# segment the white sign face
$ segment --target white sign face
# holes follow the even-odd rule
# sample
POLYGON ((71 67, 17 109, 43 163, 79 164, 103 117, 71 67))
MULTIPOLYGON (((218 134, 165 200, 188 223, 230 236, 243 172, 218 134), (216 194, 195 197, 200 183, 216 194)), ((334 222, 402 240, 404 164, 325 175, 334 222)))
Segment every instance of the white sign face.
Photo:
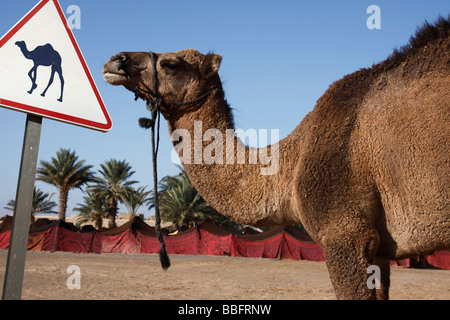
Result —
POLYGON ((0 40, 0 105, 12 109, 101 131, 111 130, 112 122, 85 61, 67 22, 63 12, 57 0, 42 0, 4 36, 0 40))

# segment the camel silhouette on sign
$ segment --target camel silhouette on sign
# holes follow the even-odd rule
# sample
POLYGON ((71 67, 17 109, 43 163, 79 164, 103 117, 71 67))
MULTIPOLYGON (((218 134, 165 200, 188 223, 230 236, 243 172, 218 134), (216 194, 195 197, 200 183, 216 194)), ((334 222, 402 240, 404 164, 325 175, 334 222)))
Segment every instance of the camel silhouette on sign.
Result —
POLYGON ((15 44, 20 48, 25 58, 32 60, 34 64, 28 73, 28 75, 32 82, 31 90, 27 91, 30 95, 37 87, 36 81, 37 75, 37 66, 51 66, 51 75, 47 86, 40 96, 44 97, 48 89, 51 85, 53 83, 55 72, 58 73, 60 79, 61 85, 61 94, 59 99, 56 100, 62 102, 63 98, 64 82, 61 65, 62 59, 60 55, 57 51, 53 49, 52 45, 48 43, 44 45, 36 47, 33 51, 28 51, 25 41, 17 41, 15 44))

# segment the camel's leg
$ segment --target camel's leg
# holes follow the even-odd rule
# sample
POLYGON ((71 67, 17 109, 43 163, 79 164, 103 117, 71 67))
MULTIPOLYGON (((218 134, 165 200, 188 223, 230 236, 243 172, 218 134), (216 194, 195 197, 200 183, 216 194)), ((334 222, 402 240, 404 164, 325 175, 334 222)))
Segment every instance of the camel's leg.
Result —
POLYGON ((37 87, 36 83, 37 73, 37 67, 35 64, 30 70, 28 74, 32 82, 32 86, 30 90, 28 91, 27 91, 30 95, 37 87))
MULTIPOLYGON (((377 299, 377 289, 368 284, 369 277, 373 275, 369 268, 375 261, 375 256, 379 241, 378 234, 374 231, 360 231, 356 234, 341 232, 337 232, 335 228, 324 240, 323 245, 326 263, 335 292, 338 299, 377 299)), ((382 278, 377 280, 384 282, 382 278)))
POLYGON ((45 95, 48 89, 51 85, 53 82, 55 73, 55 69, 54 66, 52 66, 51 71, 51 75, 47 86, 43 92, 42 92, 41 96, 45 97, 45 95))
POLYGON ((64 80, 62 73, 62 70, 60 66, 56 71, 57 71, 60 79, 61 86, 61 90, 60 99, 59 97, 58 101, 62 102, 63 98, 64 84, 65 83, 64 80))

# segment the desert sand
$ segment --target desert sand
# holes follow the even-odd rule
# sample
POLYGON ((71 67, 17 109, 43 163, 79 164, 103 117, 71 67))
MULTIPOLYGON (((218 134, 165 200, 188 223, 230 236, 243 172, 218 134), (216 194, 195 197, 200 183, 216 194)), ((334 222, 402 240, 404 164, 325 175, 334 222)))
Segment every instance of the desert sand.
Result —
MULTIPOLYGON (((115 300, 144 299, 159 300, 163 299, 180 300, 334 300, 335 298, 325 263, 317 262, 209 256, 170 255, 172 266, 166 272, 161 269, 157 255, 151 254, 80 254, 56 252, 27 252, 22 298, 28 300, 94 300, 115 300), (67 273, 68 268, 73 265, 79 267, 80 275, 80 288, 69 289, 67 283, 74 285, 73 277, 74 273, 67 273)), ((391 279, 391 299, 400 300, 450 300, 450 270, 420 269, 393 267, 391 279)), ((3 249, 0 253, 0 278, 4 278, 7 254, 3 249)))

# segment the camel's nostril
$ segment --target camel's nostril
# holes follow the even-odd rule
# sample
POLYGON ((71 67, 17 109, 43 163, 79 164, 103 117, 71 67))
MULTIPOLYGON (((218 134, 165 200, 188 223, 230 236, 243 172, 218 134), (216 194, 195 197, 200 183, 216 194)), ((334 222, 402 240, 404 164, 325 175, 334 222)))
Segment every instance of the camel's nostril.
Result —
POLYGON ((124 54, 124 58, 122 55, 118 54, 117 56, 116 54, 115 60, 118 60, 118 69, 119 71, 124 70, 124 72, 129 62, 129 56, 125 55, 124 54))

